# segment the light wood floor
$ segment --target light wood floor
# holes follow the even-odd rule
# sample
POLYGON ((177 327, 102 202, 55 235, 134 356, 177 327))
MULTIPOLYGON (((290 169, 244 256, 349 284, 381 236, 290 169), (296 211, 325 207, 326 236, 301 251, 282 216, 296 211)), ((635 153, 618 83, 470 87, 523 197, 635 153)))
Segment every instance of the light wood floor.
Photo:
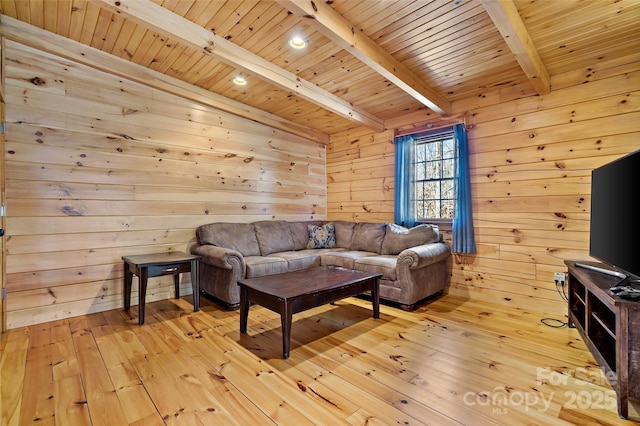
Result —
POLYGON ((147 304, 146 325, 138 326, 135 306, 129 313, 117 310, 8 331, 1 339, 0 378, 2 424, 97 425, 160 425, 164 424, 205 425, 390 425, 443 424, 486 425, 639 424, 618 419, 615 396, 575 329, 552 328, 540 323, 540 314, 444 296, 410 313, 383 305, 380 320, 372 319, 369 301, 352 298, 294 315, 290 359, 281 359, 280 317, 264 308, 251 306, 248 334, 239 335, 239 312, 230 312, 203 296, 201 312, 193 313, 190 297, 147 304))

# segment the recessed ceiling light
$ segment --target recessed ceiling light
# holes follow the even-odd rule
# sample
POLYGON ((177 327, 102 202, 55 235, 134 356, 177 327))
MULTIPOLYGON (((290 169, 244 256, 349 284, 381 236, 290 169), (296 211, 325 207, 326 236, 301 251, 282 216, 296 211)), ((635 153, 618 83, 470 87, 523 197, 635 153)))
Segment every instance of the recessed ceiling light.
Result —
POLYGON ((292 38, 291 38, 289 42, 290 46, 296 49, 301 49, 305 47, 306 47, 306 42, 302 37, 296 36, 292 38))
POLYGON ((243 86, 247 84, 247 80, 241 75, 238 75, 232 80, 234 84, 241 86, 243 86))

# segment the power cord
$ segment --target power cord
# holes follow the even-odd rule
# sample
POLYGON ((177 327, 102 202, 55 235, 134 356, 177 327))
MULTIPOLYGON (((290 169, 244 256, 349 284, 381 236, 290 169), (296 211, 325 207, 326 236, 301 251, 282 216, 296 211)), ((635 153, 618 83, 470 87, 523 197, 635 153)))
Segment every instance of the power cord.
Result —
POLYGON ((566 327, 568 323, 564 321, 558 319, 552 318, 543 318, 542 317, 541 322, 546 325, 553 328, 561 328, 566 327))
POLYGON ((558 292, 563 300, 568 303, 568 295, 566 291, 566 280, 561 281, 559 280, 555 280, 555 284, 557 292, 558 292))
MULTIPOLYGON (((566 278, 563 280, 555 280, 555 284, 557 292, 564 301, 568 303, 568 298, 566 286, 566 278)), ((563 321, 558 319, 552 318, 542 318, 541 322, 546 325, 553 328, 562 328, 568 325, 568 321, 563 321)), ((568 318, 566 314, 565 317, 568 318)))

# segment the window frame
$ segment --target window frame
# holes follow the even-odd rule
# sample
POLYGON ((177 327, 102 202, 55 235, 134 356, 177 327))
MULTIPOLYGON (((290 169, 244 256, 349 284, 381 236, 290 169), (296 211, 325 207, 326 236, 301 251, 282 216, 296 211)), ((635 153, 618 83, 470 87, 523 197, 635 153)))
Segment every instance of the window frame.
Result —
MULTIPOLYGON (((431 143, 437 143, 445 139, 449 136, 453 141, 453 157, 451 159, 455 165, 458 156, 453 126, 446 126, 446 127, 435 129, 430 131, 413 134, 414 141, 413 152, 415 156, 416 148, 420 145, 431 143), (428 139, 436 139, 431 141, 428 139)), ((414 218, 416 223, 426 223, 438 225, 440 229, 448 231, 452 230, 453 218, 419 218, 417 213, 414 218)), ((439 181, 452 179, 452 194, 453 210, 455 215, 456 203, 455 193, 456 177, 456 171, 454 166, 452 172, 452 177, 443 179, 433 179, 439 181)), ((417 183, 416 174, 416 166, 417 162, 414 158, 411 163, 411 171, 413 184, 417 183)), ((413 202, 418 204, 414 194, 413 202)), ((449 201, 449 198, 444 199, 449 201)))

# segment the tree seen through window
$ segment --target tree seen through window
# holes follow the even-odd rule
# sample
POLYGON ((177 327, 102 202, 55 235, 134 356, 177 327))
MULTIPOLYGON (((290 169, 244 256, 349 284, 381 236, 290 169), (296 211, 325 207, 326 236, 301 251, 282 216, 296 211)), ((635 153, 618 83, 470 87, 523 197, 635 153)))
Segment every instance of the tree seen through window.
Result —
POLYGON ((414 192, 415 214, 418 221, 433 219, 453 219, 454 211, 455 142, 452 130, 431 135, 416 138, 415 150, 413 158, 414 174, 414 192))

